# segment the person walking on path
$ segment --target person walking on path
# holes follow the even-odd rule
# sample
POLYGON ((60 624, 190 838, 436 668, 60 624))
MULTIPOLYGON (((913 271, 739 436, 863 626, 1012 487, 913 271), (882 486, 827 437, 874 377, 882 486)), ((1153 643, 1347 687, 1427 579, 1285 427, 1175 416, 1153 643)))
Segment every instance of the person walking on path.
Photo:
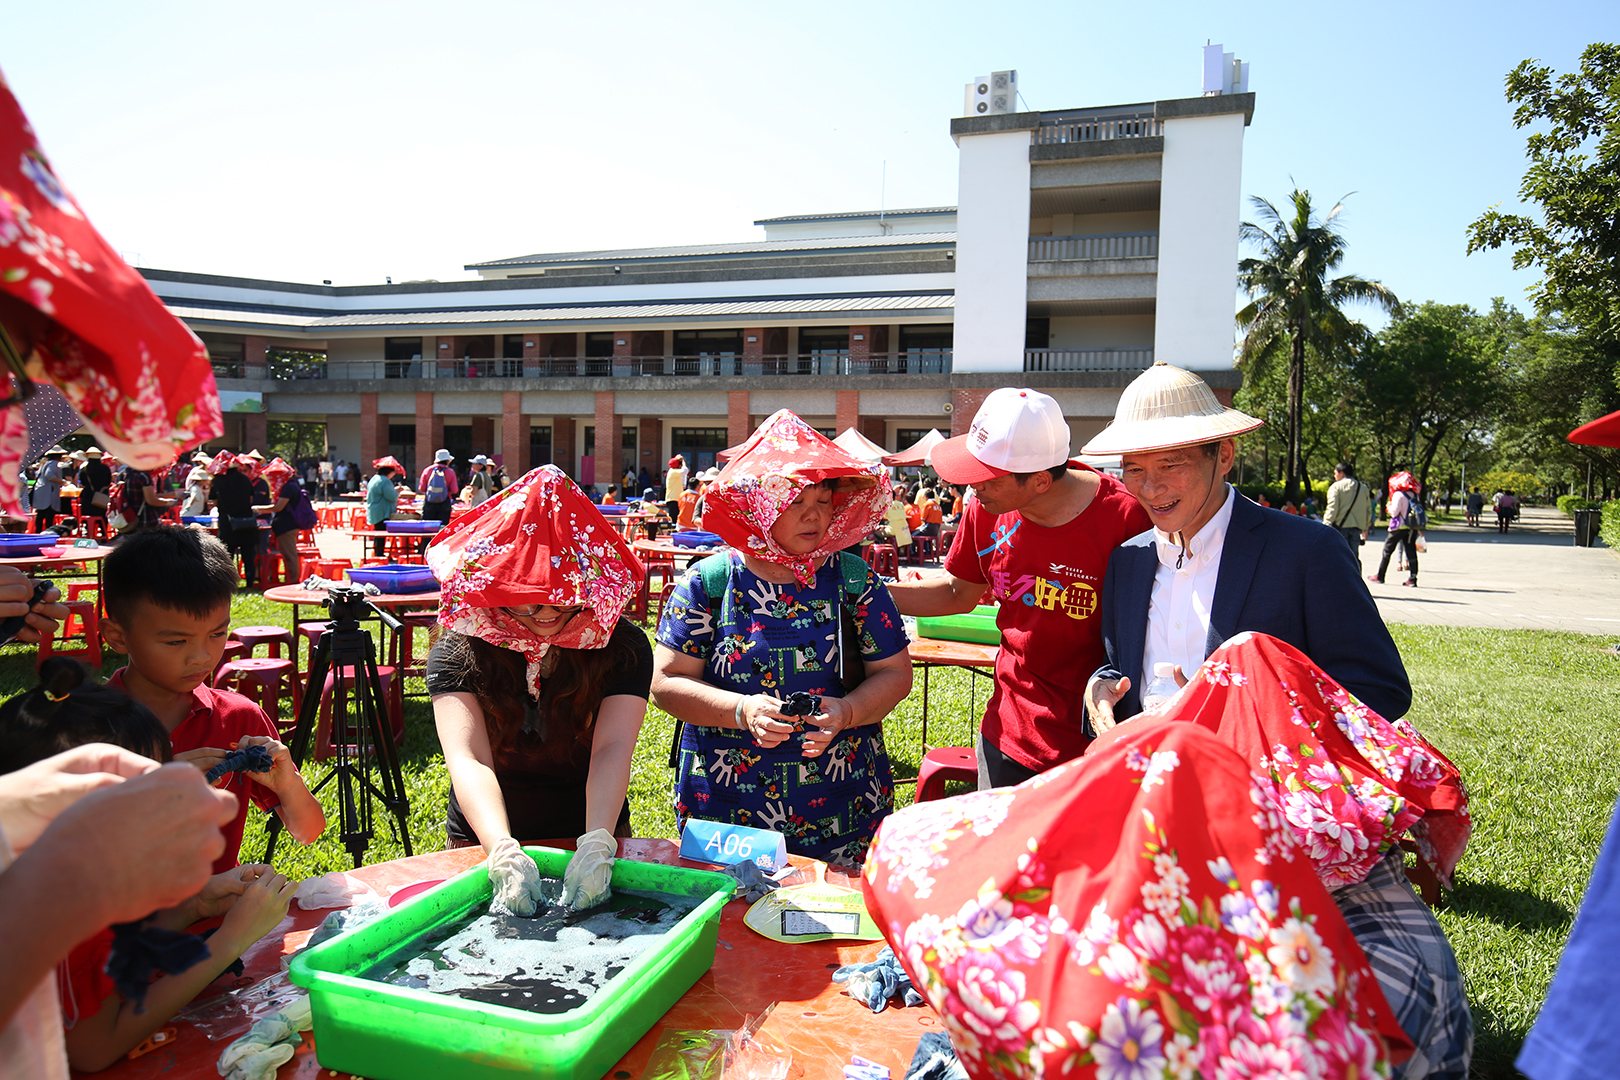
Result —
POLYGON ((1328 489, 1326 510, 1322 519, 1324 524, 1339 531, 1345 538, 1359 566, 1360 550, 1371 528, 1373 512, 1373 496, 1371 491, 1355 477, 1353 465, 1343 461, 1334 468, 1335 481, 1328 489))
POLYGON ((1484 498, 1477 487, 1474 487, 1467 496, 1465 506, 1465 516, 1466 524, 1471 527, 1478 527, 1480 514, 1483 508, 1484 498))
POLYGON ((1511 523, 1517 515, 1518 500, 1514 493, 1511 489, 1506 489, 1495 503, 1495 511, 1497 518, 1499 533, 1507 534, 1511 523))
POLYGON ((665 509, 671 521, 677 520, 679 509, 679 499, 687 485, 688 473, 683 455, 677 454, 669 460, 665 480, 664 497, 665 509))
POLYGON ((1416 545, 1418 530, 1416 499, 1417 481, 1409 471, 1401 471, 1388 480, 1389 497, 1386 506, 1388 517, 1388 533, 1377 573, 1368 579, 1383 585, 1391 556, 1398 547, 1402 549, 1409 576, 1403 585, 1414 588, 1417 584, 1418 556, 1416 545))
POLYGON ((452 465, 453 457, 447 449, 439 449, 435 455, 435 461, 421 472, 417 488, 421 498, 421 516, 424 521, 431 520, 448 522, 453 501, 459 492, 460 484, 452 465))

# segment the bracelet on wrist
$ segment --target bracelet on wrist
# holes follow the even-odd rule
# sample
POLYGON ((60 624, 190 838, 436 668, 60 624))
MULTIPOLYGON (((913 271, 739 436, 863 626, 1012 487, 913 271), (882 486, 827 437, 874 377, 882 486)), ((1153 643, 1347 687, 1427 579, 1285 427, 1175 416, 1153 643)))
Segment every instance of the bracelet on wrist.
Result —
POLYGON ((743 718, 743 709, 746 699, 746 695, 739 695, 735 704, 733 717, 735 725, 738 730, 745 730, 743 718))

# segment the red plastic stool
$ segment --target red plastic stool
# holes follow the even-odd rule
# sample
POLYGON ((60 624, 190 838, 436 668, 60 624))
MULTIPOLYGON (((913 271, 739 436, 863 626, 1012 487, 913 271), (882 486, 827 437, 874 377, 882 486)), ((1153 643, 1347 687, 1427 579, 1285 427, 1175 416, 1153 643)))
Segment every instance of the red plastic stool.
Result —
POLYGON ((80 531, 83 536, 103 541, 110 538, 108 526, 106 518, 102 516, 93 516, 87 515, 80 518, 80 531))
POLYGON ((230 639, 245 643, 247 647, 246 656, 252 657, 256 648, 261 645, 267 646, 267 656, 278 658, 282 657, 282 646, 286 645, 290 653, 293 652, 293 634, 285 627, 270 625, 254 625, 233 628, 230 634, 230 639))
POLYGON ((898 555, 897 548, 891 544, 873 544, 869 550, 869 561, 874 573, 891 577, 898 577, 898 555))
POLYGON ((915 536, 912 551, 913 560, 917 562, 937 558, 938 552, 937 537, 924 535, 922 536, 915 536))
MULTIPOLYGON (((298 623, 297 630, 298 640, 307 644, 306 658, 299 670, 308 671, 313 663, 313 653, 319 638, 329 625, 326 621, 307 621, 298 623)), ((296 642, 293 648, 295 665, 298 666, 298 648, 296 642)))
POLYGON ((259 553, 257 564, 258 586, 261 590, 285 583, 283 579, 283 568, 282 561, 279 551, 272 550, 259 553))
POLYGON ((944 747, 928 751, 923 758, 918 776, 914 802, 930 801, 944 797, 946 781, 954 780, 977 784, 978 776, 976 752, 970 748, 956 747, 944 747))
POLYGON ((100 669, 102 662, 102 652, 99 631, 99 600, 81 600, 65 602, 69 615, 62 626, 60 636, 45 634, 41 636, 38 652, 37 666, 53 655, 67 656, 79 659, 94 669, 100 669), (82 645, 74 648, 62 647, 71 639, 82 639, 82 645))
POLYGON ((425 677, 426 652, 419 659, 414 652, 415 633, 417 629, 431 630, 438 622, 437 612, 406 612, 397 615, 404 627, 393 636, 390 660, 398 669, 403 677, 425 677))
POLYGON ((284 735, 293 729, 302 699, 302 691, 292 660, 275 658, 246 658, 225 663, 214 680, 213 687, 232 690, 254 700, 284 735), (284 722, 280 717, 281 698, 284 691, 290 694, 292 705, 291 719, 284 722))
POLYGON ((247 644, 240 641, 228 640, 225 644, 220 661, 217 664, 210 678, 211 683, 219 677, 220 672, 227 663, 247 657, 247 644))
MULTIPOLYGON (((380 664, 378 668, 390 729, 396 745, 402 742, 404 733, 403 702, 400 680, 396 679, 396 668, 380 664)), ((332 719, 332 697, 336 672, 329 672, 325 680, 315 742, 314 759, 324 760, 334 755, 334 744, 331 737, 332 719)), ((351 724, 358 720, 356 668, 344 666, 343 671, 349 690, 349 715, 351 724)))

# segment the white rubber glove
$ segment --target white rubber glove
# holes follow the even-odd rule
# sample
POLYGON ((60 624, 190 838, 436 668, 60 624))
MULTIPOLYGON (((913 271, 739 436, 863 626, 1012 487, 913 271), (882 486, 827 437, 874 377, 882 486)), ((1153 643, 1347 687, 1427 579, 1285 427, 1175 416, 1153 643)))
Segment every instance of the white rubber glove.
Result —
POLYGON ((565 869, 562 901, 565 906, 577 910, 582 910, 597 906, 608 899, 611 894, 610 882, 617 849, 617 840, 605 830, 596 829, 578 839, 575 853, 565 869))
POLYGON ((272 1080, 280 1066, 292 1058, 301 1042, 299 1032, 310 1029, 312 1022, 309 1000, 306 994, 288 1005, 284 1010, 270 1015, 257 1022, 248 1033, 231 1043, 222 1054, 217 1065, 218 1073, 227 1080, 272 1080))
POLYGON ((487 869, 494 892, 494 903, 519 916, 533 915, 541 895, 540 881, 536 863, 515 839, 505 837, 498 841, 490 852, 486 861, 487 869))

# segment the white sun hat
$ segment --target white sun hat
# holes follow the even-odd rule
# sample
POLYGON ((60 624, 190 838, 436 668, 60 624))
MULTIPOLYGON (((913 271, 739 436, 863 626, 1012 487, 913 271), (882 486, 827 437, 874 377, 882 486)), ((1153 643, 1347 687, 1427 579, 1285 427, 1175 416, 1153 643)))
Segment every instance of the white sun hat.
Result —
POLYGON ((1125 453, 1150 451, 1211 442, 1240 435, 1263 426, 1263 421, 1221 404, 1206 383, 1195 374, 1159 361, 1132 381, 1119 398, 1114 421, 1084 446, 1082 453, 1089 456, 1115 457, 1125 453))

